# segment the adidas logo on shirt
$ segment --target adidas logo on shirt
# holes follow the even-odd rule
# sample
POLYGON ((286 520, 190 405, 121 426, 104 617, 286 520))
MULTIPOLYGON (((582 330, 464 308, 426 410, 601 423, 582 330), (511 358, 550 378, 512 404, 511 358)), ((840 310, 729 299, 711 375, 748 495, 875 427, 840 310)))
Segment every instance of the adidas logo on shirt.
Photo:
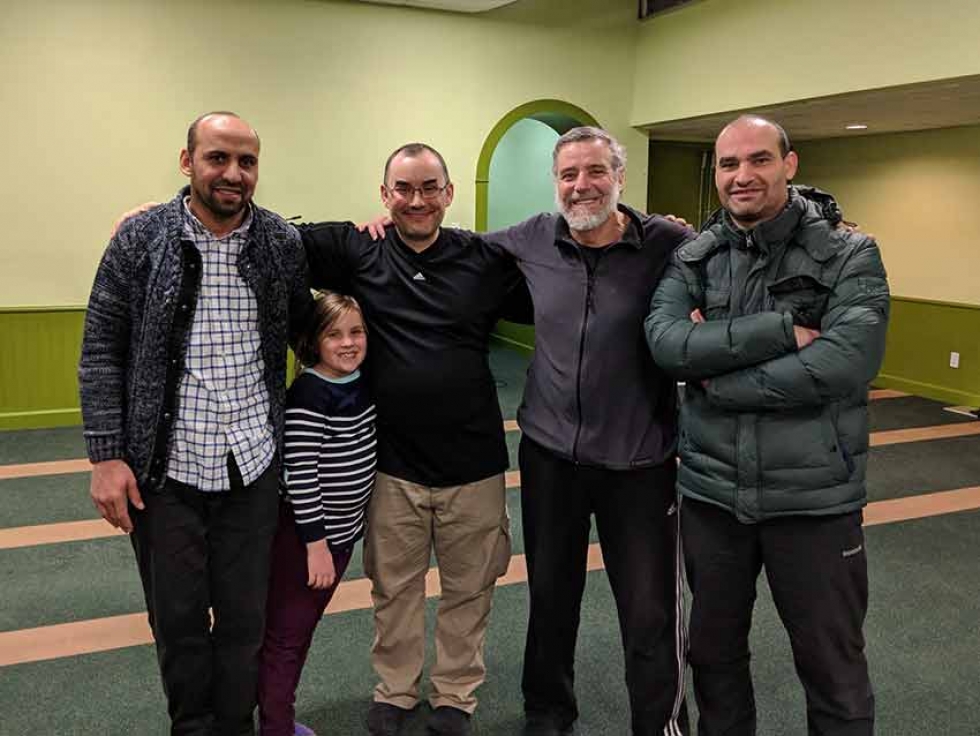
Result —
POLYGON ((412 280, 417 281, 423 282, 427 281, 423 274, 421 272, 417 272, 412 278, 412 280))

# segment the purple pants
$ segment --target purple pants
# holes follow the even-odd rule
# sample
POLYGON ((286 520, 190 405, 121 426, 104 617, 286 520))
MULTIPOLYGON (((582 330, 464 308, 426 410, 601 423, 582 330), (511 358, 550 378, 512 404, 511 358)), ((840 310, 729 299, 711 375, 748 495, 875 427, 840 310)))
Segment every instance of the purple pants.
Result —
POLYGON ((297 534, 292 509, 284 499, 280 504, 279 521, 273 546, 271 576, 268 595, 265 633, 260 658, 258 693, 260 728, 262 736, 293 736, 295 693, 315 629, 335 591, 350 561, 352 547, 332 552, 337 581, 327 589, 315 590, 308 587, 307 548, 297 534))

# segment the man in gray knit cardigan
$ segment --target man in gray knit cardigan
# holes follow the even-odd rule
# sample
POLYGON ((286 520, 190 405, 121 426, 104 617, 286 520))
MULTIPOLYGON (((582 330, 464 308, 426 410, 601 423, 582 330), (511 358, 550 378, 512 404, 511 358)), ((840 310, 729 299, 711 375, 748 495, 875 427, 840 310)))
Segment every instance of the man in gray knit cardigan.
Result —
POLYGON ((254 130, 234 113, 205 114, 191 124, 179 166, 191 183, 171 201, 128 220, 113 237, 98 268, 87 311, 79 374, 85 437, 93 470, 90 495, 105 520, 131 534, 144 591, 174 734, 251 734, 271 547, 277 519, 279 454, 285 389, 287 332, 295 334, 311 303, 302 248, 296 231, 278 216, 251 203, 258 176, 259 139, 254 130))

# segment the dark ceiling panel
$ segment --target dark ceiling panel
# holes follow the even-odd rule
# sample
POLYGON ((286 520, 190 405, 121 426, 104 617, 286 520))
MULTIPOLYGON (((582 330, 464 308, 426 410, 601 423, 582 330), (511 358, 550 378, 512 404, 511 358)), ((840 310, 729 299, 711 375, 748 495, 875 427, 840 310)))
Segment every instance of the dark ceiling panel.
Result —
POLYGON ((681 6, 689 4, 696 0, 639 0, 639 18, 644 19, 666 11, 675 9, 681 6))

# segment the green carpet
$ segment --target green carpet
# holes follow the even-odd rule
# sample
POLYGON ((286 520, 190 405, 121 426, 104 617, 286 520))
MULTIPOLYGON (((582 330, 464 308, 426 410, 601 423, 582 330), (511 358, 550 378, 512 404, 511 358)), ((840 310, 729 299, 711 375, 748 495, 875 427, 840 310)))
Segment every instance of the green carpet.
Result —
MULTIPOLYGON (((866 632, 878 707, 878 733, 884 736, 977 736, 980 732, 980 690, 975 686, 980 672, 980 565, 976 565, 980 512, 968 512, 866 528, 871 580, 871 603, 866 632)), ((163 735, 168 732, 164 701, 151 645, 0 668, 0 734, 163 735)), ((129 542, 122 537, 0 551, 0 632, 142 611, 142 595, 129 542)), ((298 716, 324 736, 364 734, 363 720, 374 681, 367 655, 372 636, 371 612, 364 610, 328 616, 320 625, 298 695, 298 716)), ((628 733, 628 712, 615 610, 604 572, 589 573, 577 656, 577 686, 582 714, 578 736, 623 736, 628 733)), ((980 484, 980 436, 875 447, 869 460, 869 497, 874 501, 980 484)), ((475 735, 515 736, 521 725, 520 675, 526 616, 526 586, 520 584, 498 588, 487 641, 488 680, 480 691, 481 704, 473 723, 475 735)), ((760 736, 805 736, 804 706, 787 641, 762 576, 752 641, 760 736)), ((0 481, 0 528, 97 518, 88 498, 86 473, 0 481)), ((79 458, 85 454, 79 429, 0 432, 0 464, 79 458)), ((938 402, 911 397, 871 402, 871 423, 874 431, 973 421, 944 411, 938 402)), ((528 357, 495 347, 490 356, 505 420, 516 417, 528 357)), ((515 554, 523 553, 519 488, 508 491, 515 554)), ((412 718, 406 736, 423 736, 425 707, 412 718)), ((512 431, 507 437, 513 469, 520 434, 512 431)), ((348 580, 362 576, 359 552, 351 565, 348 580)), ((436 601, 429 601, 429 628, 436 601)))

